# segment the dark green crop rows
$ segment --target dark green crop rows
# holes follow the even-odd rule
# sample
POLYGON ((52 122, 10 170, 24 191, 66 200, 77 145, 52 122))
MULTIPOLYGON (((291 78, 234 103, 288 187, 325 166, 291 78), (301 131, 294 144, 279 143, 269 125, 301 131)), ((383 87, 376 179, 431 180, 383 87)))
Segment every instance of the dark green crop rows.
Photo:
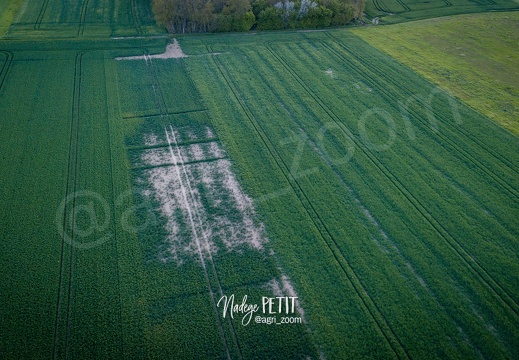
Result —
MULTIPOLYGON (((133 37, 158 33, 145 1, 63 1, 47 0, 35 4, 24 1, 0 45, 0 233, 2 248, 0 255, 0 358, 127 358, 270 358, 418 358, 514 358, 519 347, 519 252, 519 142, 516 137, 345 30, 186 37, 178 39, 188 58, 166 60, 148 56, 165 51, 166 37, 133 37), (259 304, 262 296, 276 296, 285 283, 284 296, 292 285, 304 314, 304 323, 287 325, 241 324, 241 317, 226 319, 216 304, 221 296, 234 294, 238 304, 246 294, 250 304, 259 304), (235 239, 248 240, 243 224, 258 230, 263 243, 256 248, 246 242, 230 244, 232 230, 243 231, 235 239), (232 188, 253 198, 254 212, 235 197, 232 188), (181 150, 192 155, 179 166, 171 152, 181 150), (143 156, 154 152, 167 159, 158 165, 143 156), (162 194, 152 176, 167 175, 162 194), (178 202, 170 209, 163 194, 178 202), (115 60, 126 56, 144 56, 136 60, 115 60), (200 242, 214 248, 195 251, 200 242)), ((441 14, 434 9, 462 9, 462 2, 377 1, 379 12, 396 12, 399 21, 414 14, 441 14)), ((472 2, 474 9, 510 3, 472 2)))
POLYGON ((100 0, 68 1, 54 0, 43 0, 35 4, 28 0, 24 0, 21 5, 8 32, 7 37, 17 38, 30 36, 34 38, 51 37, 87 37, 132 36, 158 33, 149 2, 139 0, 118 1, 100 0))
MULTIPOLYGON (((328 343, 330 353, 340 357, 346 351, 332 341, 348 339, 347 350, 361 356, 366 334, 353 331, 346 309, 339 319, 334 315, 334 298, 316 296, 307 270, 321 262, 314 255, 325 250, 332 254, 337 268, 334 283, 337 289, 350 289, 347 296, 361 308, 353 313, 356 320, 381 334, 388 350, 397 356, 422 358, 431 356, 474 357, 480 352, 486 356, 510 356, 517 345, 517 263, 516 245, 519 233, 515 219, 518 213, 517 139, 356 38, 337 31, 332 35, 292 35, 285 43, 264 37, 232 46, 208 40, 207 53, 219 52, 223 55, 190 62, 190 69, 205 98, 216 98, 214 108, 210 105, 220 137, 227 145, 232 158, 238 157, 242 176, 259 199, 268 199, 260 205, 283 262, 295 272, 315 317, 313 326, 327 331, 315 331, 321 343, 328 343), (307 217, 305 235, 294 236, 287 228, 304 226, 295 224, 301 216, 307 217), (251 169, 269 168, 265 178, 251 169), (295 251, 300 242, 306 251, 295 251)), ((325 287, 328 280, 323 276, 317 288, 325 287)), ((384 356, 382 344, 373 355, 384 356)), ((202 47, 194 44, 192 51, 202 51, 202 47)))

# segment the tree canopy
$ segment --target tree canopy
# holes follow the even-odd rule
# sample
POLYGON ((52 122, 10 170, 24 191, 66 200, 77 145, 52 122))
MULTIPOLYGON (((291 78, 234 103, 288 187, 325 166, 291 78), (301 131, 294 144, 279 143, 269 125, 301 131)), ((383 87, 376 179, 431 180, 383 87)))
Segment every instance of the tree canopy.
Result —
POLYGON ((247 31, 254 27, 260 30, 293 29, 298 28, 318 28, 345 25, 353 20, 362 16, 365 6, 365 0, 264 0, 152 0, 152 5, 157 22, 173 33, 218 32, 247 31))

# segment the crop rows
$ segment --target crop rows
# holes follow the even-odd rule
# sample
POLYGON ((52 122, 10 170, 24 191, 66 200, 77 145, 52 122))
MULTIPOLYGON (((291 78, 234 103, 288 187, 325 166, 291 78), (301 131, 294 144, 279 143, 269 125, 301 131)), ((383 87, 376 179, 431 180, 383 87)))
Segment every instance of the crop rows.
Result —
POLYGON ((120 36, 152 33, 156 33, 158 29, 156 29, 150 4, 145 2, 138 2, 134 0, 113 2, 105 0, 93 2, 89 0, 70 2, 64 2, 56 0, 45 0, 35 6, 21 5, 19 13, 13 23, 9 36, 26 36, 31 33, 35 36, 68 37, 80 37, 85 35, 120 36))
MULTIPOLYGON (((497 286, 497 290, 498 292, 501 296, 505 296, 505 299, 511 308, 512 312, 515 306, 514 301, 510 298, 506 292, 503 293, 503 289, 499 287, 489 275, 483 270, 483 279, 486 281, 490 281, 490 284, 492 287, 497 286)), ((444 234, 444 235, 453 240, 453 239, 449 233, 444 229, 443 228, 444 234)), ((468 257, 468 261, 472 261, 474 260, 471 255, 464 254, 468 257)), ((475 270, 479 271, 478 272, 482 270, 477 264, 475 270)), ((432 221, 436 221, 436 226, 439 226, 440 223, 439 223, 435 220, 432 221)), ((465 249, 461 248, 461 252, 465 252, 465 249)), ((409 174, 408 173, 406 177, 410 179, 409 174)), ((457 245, 459 250, 460 248, 459 242, 457 245)), ((380 78, 377 79, 379 79, 378 83, 380 84, 380 78)), ((365 71, 364 74, 366 73, 365 71)), ((429 211, 431 210, 426 210, 429 211)))
MULTIPOLYGON (((442 132, 445 132, 445 130, 443 130, 436 135, 441 139, 443 139, 442 143, 447 142, 447 140, 442 136, 442 132)), ((490 178, 493 178, 493 173, 489 171, 489 172, 485 174, 490 178)), ((378 83, 380 88, 386 88, 385 86, 381 85, 380 78, 378 78, 378 83)), ((370 73, 368 69, 363 69, 365 70, 361 73, 364 74, 370 73)), ((513 188, 513 185, 508 188, 504 188, 504 190, 508 190, 509 188, 513 188)), ((512 310, 515 305, 512 303, 511 302, 512 310)), ((372 83, 373 86, 377 86, 377 83, 372 83)), ((395 95, 395 91, 393 91, 392 94, 393 97, 395 95)), ((417 116, 414 118, 418 120, 420 118, 417 116)), ((496 169, 496 164, 494 160, 494 166, 496 169)), ((508 300, 514 302, 509 297, 508 300)), ((426 107, 424 104, 424 108, 426 107)), ((423 127, 426 128, 426 126, 423 127)))
POLYGON ((82 53, 64 52, 50 59, 41 54, 32 53, 32 61, 22 61, 29 55, 13 56, 1 93, 2 134, 8 134, 3 141, 3 153, 10 154, 9 158, 2 158, 2 168, 12 175, 3 177, 2 186, 7 192, 2 194, 2 201, 7 207, 1 213, 4 245, 10 260, 3 256, 1 260, 8 280, 2 283, 2 292, 5 296, 2 306, 2 326, 2 345, 0 351, 2 358, 25 357, 48 358, 85 357, 87 352, 98 357, 115 356, 119 353, 120 331, 117 254, 112 214, 113 196, 109 139, 111 135, 107 126, 105 102, 103 56, 98 52, 82 53), (96 212, 102 232, 89 233, 93 221, 90 210, 96 212), (24 91, 16 90, 21 82, 24 91))
MULTIPOLYGON (((393 145, 383 151, 372 146, 388 139, 381 135, 388 133, 387 125, 374 117, 369 119, 369 137, 358 134, 356 121, 370 105, 389 111, 396 120, 399 99, 379 97, 380 88, 385 88, 379 75, 376 82, 370 80, 368 69, 360 71, 358 64, 348 65, 344 49, 333 51, 324 44, 309 40, 287 44, 274 43, 266 49, 245 50, 246 46, 233 49, 232 55, 216 58, 217 73, 232 91, 243 111, 244 118, 248 119, 272 157, 299 199, 301 206, 308 209, 312 206, 316 214, 309 213, 309 217, 322 222, 331 232, 339 234, 345 231, 334 219, 353 219, 374 228, 371 237, 377 238, 374 250, 367 251, 367 243, 362 241, 362 230, 357 227, 347 243, 343 242, 344 235, 336 235, 337 245, 355 273, 365 275, 368 268, 369 277, 358 275, 366 291, 391 328, 396 329, 397 337, 409 354, 417 354, 413 344, 417 340, 416 327, 438 312, 447 316, 438 321, 438 334, 450 327, 449 336, 464 338, 464 334, 456 329, 472 320, 470 327, 484 332, 484 325, 475 326, 476 318, 468 312, 461 316, 453 316, 451 309, 466 306, 453 304, 460 301, 474 303, 472 288, 481 288, 481 276, 493 286, 482 291, 487 295, 477 302, 482 312, 487 312, 489 304, 495 302, 492 287, 505 299, 509 307, 498 305, 490 311, 498 311, 503 333, 514 327, 508 318, 515 301, 506 292, 513 288, 503 287, 506 277, 499 276, 496 282, 476 264, 476 273, 459 258, 461 234, 445 228, 445 220, 437 221, 442 211, 452 212, 447 206, 441 210, 431 203, 424 201, 437 191, 424 181, 428 167, 440 171, 436 157, 429 159, 436 142, 446 141, 444 137, 439 137, 425 125, 415 135, 422 140, 413 142, 410 152, 399 138, 406 135, 406 128, 398 124, 393 145), (462 286, 470 291, 470 298, 452 296, 454 288, 441 284, 419 254, 426 250, 442 264, 449 258, 446 275, 451 271, 463 276, 462 286), (399 287, 400 295, 381 292, 384 283, 373 269, 382 267, 387 275, 395 271, 417 285, 397 284, 392 276, 392 287, 399 287), (340 197, 349 198, 354 217, 340 214, 345 211, 329 204, 323 208, 320 198, 331 199, 325 194, 343 186, 340 197), (397 297, 411 309, 417 326, 409 325, 410 332, 395 313, 399 312, 386 299, 397 297), (426 293, 419 298, 431 300, 430 307, 438 309, 428 314, 419 302, 411 306, 413 295, 404 295, 406 291, 426 293), (302 155, 299 171, 292 175, 297 181, 287 179, 286 175, 298 153, 302 155), (306 150, 302 153, 295 146, 287 153, 287 137, 302 139, 306 150), (436 238, 458 241, 458 245, 438 245, 436 238), (362 97, 350 95, 352 85, 358 85, 357 91, 366 93, 362 97), (395 211, 401 216, 400 225, 392 224, 396 219, 388 214, 395 211), (318 172, 307 172, 320 161, 318 172), (313 148, 321 158, 317 160, 308 148, 313 148), (319 196, 315 195, 313 184, 319 184, 319 196), (348 154, 354 154, 344 164, 336 159, 346 159, 348 154), (239 65, 236 59, 246 59, 246 65, 239 65), (256 80, 247 88, 241 84, 251 83, 249 76, 256 80), (395 164, 409 164, 400 170, 395 164), (358 245, 357 251, 345 250, 358 245), (323 137, 323 130, 333 129, 323 137), (424 227, 423 220, 431 222, 424 227), (434 146, 427 151, 426 146, 434 146)), ((506 229, 495 223, 507 237, 506 247, 510 248, 516 228, 506 229)), ((510 183, 510 169, 501 169, 506 176, 498 179, 484 172, 490 181, 510 183)), ((455 196, 456 188, 448 181, 441 180, 443 189, 455 196)), ((423 107, 420 114, 413 112, 413 121, 428 121, 423 107)), ((487 351, 495 347, 491 336, 485 334, 487 351)), ((229 53, 231 48, 220 46, 207 51, 229 53)), ((464 351, 471 352, 476 340, 472 339, 464 351)), ((460 184, 459 170, 450 175, 460 184)), ((503 196, 506 186, 493 195, 503 196)), ((472 262, 472 255, 465 253, 467 261, 472 262)), ((481 206, 470 199, 472 206, 481 206)), ((510 222, 511 218, 505 215, 505 221, 510 222)), ((495 204, 491 211, 499 211, 495 204)), ((493 267, 491 277, 497 275, 493 267)), ((450 109, 441 108, 441 114, 450 109)), ((511 266, 502 261, 501 266, 511 266)), ((440 132, 446 131, 441 124, 440 132)))
MULTIPOLYGON (((497 287, 496 291, 502 294, 503 299, 510 307, 513 311, 517 313, 517 305, 513 299, 496 283, 484 268, 474 260, 474 257, 463 248, 454 238, 450 237, 448 232, 443 228, 443 233, 447 236, 446 240, 454 241, 458 252, 476 272, 483 272, 482 276, 484 281, 491 287, 497 287), (475 262, 474 266, 471 262, 475 262)), ((516 190, 494 174, 495 170, 489 170, 476 159, 463 149, 461 148, 451 141, 449 137, 443 135, 441 131, 437 135, 442 144, 450 144, 456 150, 448 152, 455 154, 459 152, 466 162, 472 163, 483 168, 486 176, 494 180, 495 183, 502 185, 505 191, 509 191, 511 196, 517 199, 516 190)), ((449 121, 442 119, 444 124, 448 124, 454 119, 449 119, 449 121)), ((422 120, 425 124, 424 129, 428 129, 426 121, 422 120)), ((415 114, 414 118, 419 120, 421 118, 415 114)), ((364 73, 368 73, 368 68, 364 69, 364 73)), ((394 97, 394 93, 388 92, 386 95, 392 94, 394 97)), ((436 227, 440 226, 438 222, 436 222, 436 227)), ((386 89, 380 86, 379 89, 386 89)), ((395 100, 390 98, 395 104, 395 100)), ((488 155, 492 156, 494 154, 490 153, 488 155)), ((372 84, 376 85, 377 83, 372 84)))
MULTIPOLYGON (((179 40, 188 58, 163 59, 149 55, 160 50, 167 38, 139 38, 158 33, 148 1, 42 1, 36 5, 24 0, 6 37, 15 38, 0 42, 0 169, 0 209, 1 267, 0 358, 345 358, 513 358, 519 342, 518 238, 519 170, 517 138, 347 31, 258 33, 253 35, 184 37, 179 40), (242 315, 224 316, 218 299, 233 294, 238 304, 246 294, 250 304, 261 304, 261 296, 298 296, 297 313, 302 322, 283 326, 241 323, 242 315)), ((368 13, 390 22, 450 13, 517 8, 510 0, 444 0, 425 3, 413 0, 375 0, 368 4, 368 13)))
POLYGON ((181 329, 175 326, 162 336, 149 338, 153 351, 164 351, 178 357, 178 348, 197 335, 207 340, 196 349, 196 356, 247 358, 254 356, 281 356, 278 349, 288 347, 292 353, 313 354, 311 343, 305 345, 305 328, 297 325, 282 331, 294 341, 282 344, 273 329, 254 324, 244 327, 238 319, 222 318, 222 310, 215 305, 223 295, 235 294, 240 301, 244 294, 258 303, 262 294, 269 293, 281 295, 280 285, 272 287, 273 282, 289 284, 289 280, 280 274, 272 259, 266 261, 267 245, 262 226, 258 224, 250 199, 241 190, 228 159, 220 144, 207 113, 182 61, 174 60, 153 60, 146 55, 146 60, 118 61, 119 77, 119 90, 122 95, 121 110, 125 121, 137 124, 136 130, 126 141, 132 169, 135 202, 140 205, 136 218, 141 219, 139 237, 142 242, 146 273, 151 282, 161 284, 149 288, 150 319, 156 319, 147 325, 149 331, 189 316, 191 325, 181 329), (186 304, 207 309, 199 314, 182 314, 178 309, 186 304), (132 108, 136 89, 141 98, 155 100, 138 109, 132 108), (133 81, 135 74, 142 74, 148 72, 147 80, 140 86, 133 81), (167 345, 163 340, 183 338, 175 344, 167 345), (266 337, 272 340, 267 348, 260 339, 266 337), (137 72, 126 72, 130 65, 137 72))
MULTIPOLYGON (((512 209, 514 201, 517 204, 517 194, 514 183, 514 176, 509 176, 517 173, 513 165, 501 154, 497 148, 491 151, 478 140, 465 130, 460 116, 459 123, 455 118, 441 113, 435 109, 430 108, 425 102, 422 106, 422 111, 433 113, 436 119, 441 121, 441 130, 434 131, 426 120, 424 115, 420 115, 419 111, 409 109, 408 114, 412 114, 413 120, 418 120, 415 124, 423 125, 422 129, 429 132, 434 135, 440 145, 449 144, 447 151, 452 154, 458 156, 463 163, 471 164, 472 172, 476 168, 480 168, 483 176, 502 187, 502 191, 510 193, 503 199, 510 198, 512 209), (470 154, 480 149, 485 150, 479 154, 477 158, 470 154), (455 142, 450 139, 460 135, 457 134, 463 135, 455 142), (457 131, 452 131, 453 124, 457 131), (504 178, 500 178, 500 174, 504 174, 504 178), (457 145, 463 143, 463 147, 457 145)), ((385 96, 393 103, 397 103, 399 99, 397 98, 398 91, 395 83, 383 73, 379 73, 375 75, 378 80, 377 82, 372 82, 371 85, 377 87, 381 92, 385 92, 385 96), (389 86, 380 86, 380 79, 385 79, 387 84, 393 84, 393 89, 389 86)), ((504 294, 512 309, 518 307, 509 296, 504 294)), ((411 98, 411 96, 416 95, 404 90, 403 97, 411 98)), ((363 73, 369 73, 370 69, 366 66, 363 73)), ((356 63, 352 68, 358 67, 360 63, 356 63)), ((512 235, 517 231, 510 229, 512 235)), ((507 222, 507 219, 502 219, 503 224, 507 222)), ((477 189, 473 189, 473 194, 477 193, 477 189)), ((473 259, 472 255, 468 254, 469 259, 473 259)), ((484 276, 490 276, 485 272, 484 276)), ((423 155, 429 157, 425 152, 423 155)), ((456 115, 454 110, 452 115, 456 115)), ((476 267, 481 266, 478 263, 476 267)), ((341 58, 345 61, 344 57, 341 58)))
POLYGON ((39 70, 42 77, 48 78, 45 84, 50 91, 34 100, 33 93, 42 87, 43 80, 31 81, 30 74, 39 69, 36 63, 17 61, 16 53, 8 53, 8 67, 4 66, 2 76, 3 84, 0 90, 0 103, 2 143, 2 154, 9 154, 0 160, 3 171, 1 196, 3 205, 0 211, 1 231, 4 248, 0 261, 5 274, 2 284, 1 329, 12 329, 2 334, 0 353, 3 358, 19 356, 28 357, 35 348, 43 349, 42 356, 51 357, 54 330, 54 310, 57 285, 57 267, 43 265, 43 260, 58 264, 60 242, 56 230, 54 212, 62 198, 65 176, 56 175, 56 168, 60 173, 66 160, 65 151, 59 151, 67 148, 69 111, 62 108, 50 110, 45 108, 43 104, 55 104, 70 97, 69 91, 61 86, 62 82, 70 83, 72 75, 61 73, 56 69, 73 67, 74 61, 69 59, 54 60, 53 67, 39 70), (41 190, 41 183, 54 184, 41 190), (20 80, 24 83, 22 92, 19 87, 20 80), (22 345, 30 341, 34 347, 22 345), (28 168, 20 168, 21 163, 27 164, 28 168), (37 266, 37 271, 31 271, 31 266, 37 266), (35 337, 34 332, 45 335, 35 337), (50 226, 40 226, 44 222, 50 226), (50 159, 49 153, 55 153, 50 159), (49 127, 49 122, 56 126, 49 127))
MULTIPOLYGON (((280 155, 274 146, 274 143, 266 133, 250 110, 240 98, 236 89, 229 76, 224 73, 217 57, 215 60, 220 72, 225 79, 229 87, 240 104, 244 112, 259 136, 265 145, 269 150, 270 154, 275 160, 280 170, 283 172, 286 179, 299 199, 301 206, 304 208, 316 229, 319 231, 321 237, 327 244, 353 287, 372 318, 384 335, 386 340, 393 350, 397 357, 409 357, 402 345, 394 335, 393 331, 379 311, 377 307, 367 293, 357 275, 352 269, 343 253, 337 245, 337 241, 323 222, 320 216, 317 212, 302 188, 297 179, 297 174, 290 173, 290 168, 280 155)), ((207 49, 212 52, 210 48, 207 49)))
POLYGON ((366 3, 366 13, 371 17, 381 16, 384 23, 391 23, 435 17, 466 13, 483 12, 491 10, 509 10, 518 9, 517 4, 512 1, 506 0, 436 0, 432 1, 404 0, 373 0, 366 3))
POLYGON ((120 296, 117 236, 113 212, 115 201, 113 185, 110 140, 110 128, 103 114, 107 109, 103 104, 106 93, 100 85, 104 83, 103 57, 101 53, 77 54, 74 79, 70 129, 70 141, 67 183, 65 197, 63 201, 63 220, 60 281, 57 297, 54 347, 53 358, 86 356, 84 351, 94 351, 96 356, 103 357, 109 354, 120 354, 121 332, 120 296), (90 210, 96 214, 96 227, 91 231, 93 225, 90 210), (92 292, 96 288, 103 288, 103 292, 92 292), (96 107, 90 107, 91 103, 100 104, 96 107), (91 158, 97 159, 97 164, 92 163, 91 158))
POLYGON ((1 51, 0 53, 5 57, 2 61, 2 66, 0 70, 0 90, 1 90, 8 73, 13 61, 13 55, 11 52, 7 51, 1 51))

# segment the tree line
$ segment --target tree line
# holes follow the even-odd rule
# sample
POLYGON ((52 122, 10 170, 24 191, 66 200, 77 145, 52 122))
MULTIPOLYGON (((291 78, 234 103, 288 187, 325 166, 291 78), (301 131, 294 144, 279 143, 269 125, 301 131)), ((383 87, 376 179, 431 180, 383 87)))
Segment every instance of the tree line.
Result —
POLYGON ((260 30, 270 30, 308 28, 320 28, 345 25, 362 16, 365 8, 365 0, 251 0, 152 0, 152 6, 157 22, 173 33, 223 32, 238 31, 247 31, 254 28, 260 30))

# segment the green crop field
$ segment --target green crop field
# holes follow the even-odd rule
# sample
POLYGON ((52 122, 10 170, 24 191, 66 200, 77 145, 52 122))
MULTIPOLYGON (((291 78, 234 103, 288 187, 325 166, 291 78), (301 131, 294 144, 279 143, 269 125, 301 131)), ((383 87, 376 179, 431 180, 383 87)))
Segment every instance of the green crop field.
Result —
MULTIPOLYGON (((7 37, 15 38, 20 37, 24 38, 61 37, 82 36, 86 37, 111 36, 149 35, 157 32, 149 3, 142 0, 119 0, 115 1, 105 0, 90 1, 90 0, 77 1, 43 0, 36 4, 28 0, 17 1, 13 0, 8 0, 7 4, 12 4, 6 9, 19 7, 10 27, 7 37)), ((0 5, 0 9, 5 5, 0 5)))
MULTIPOLYGON (((0 251, 0 359, 94 359, 277 359, 516 358, 519 340, 519 138, 478 109, 442 82, 436 86, 422 69, 397 60, 365 41, 387 34, 409 48, 413 43, 391 27, 373 27, 356 33, 348 29, 170 37, 156 27, 147 1, 43 1, 8 2, 13 12, 0 14, 4 35, 0 39, 0 251), (272 298, 274 315, 262 308, 263 298, 272 298), (233 294, 236 312, 223 310, 233 294), (260 306, 248 313, 244 304, 260 306)), ((503 52, 502 68, 514 75, 513 52, 503 52)), ((416 2, 390 2, 415 11, 436 4, 416 2)), ((446 34, 462 31, 446 22, 446 34)), ((481 49, 469 42, 461 44, 477 53, 481 49)), ((473 17, 460 17, 458 22, 472 24, 473 17)), ((494 30, 494 38, 514 37, 494 30)), ((482 85, 493 74, 482 72, 482 85)), ((479 71, 476 63, 465 65, 479 71)))
POLYGON ((504 13, 478 14, 425 20, 383 28, 359 29, 356 33, 371 44, 379 48, 431 81, 451 91, 457 97, 515 134, 519 136, 519 52, 517 45, 519 38, 519 12, 504 13))
POLYGON ((17 12, 22 0, 4 0, 0 5, 0 36, 3 36, 8 30, 17 12))
POLYGON ((379 17, 383 24, 389 24, 407 21, 460 14, 496 11, 519 10, 519 4, 514 0, 432 0, 428 1, 416 0, 370 0, 366 2, 366 15, 371 18, 375 17, 379 17))

